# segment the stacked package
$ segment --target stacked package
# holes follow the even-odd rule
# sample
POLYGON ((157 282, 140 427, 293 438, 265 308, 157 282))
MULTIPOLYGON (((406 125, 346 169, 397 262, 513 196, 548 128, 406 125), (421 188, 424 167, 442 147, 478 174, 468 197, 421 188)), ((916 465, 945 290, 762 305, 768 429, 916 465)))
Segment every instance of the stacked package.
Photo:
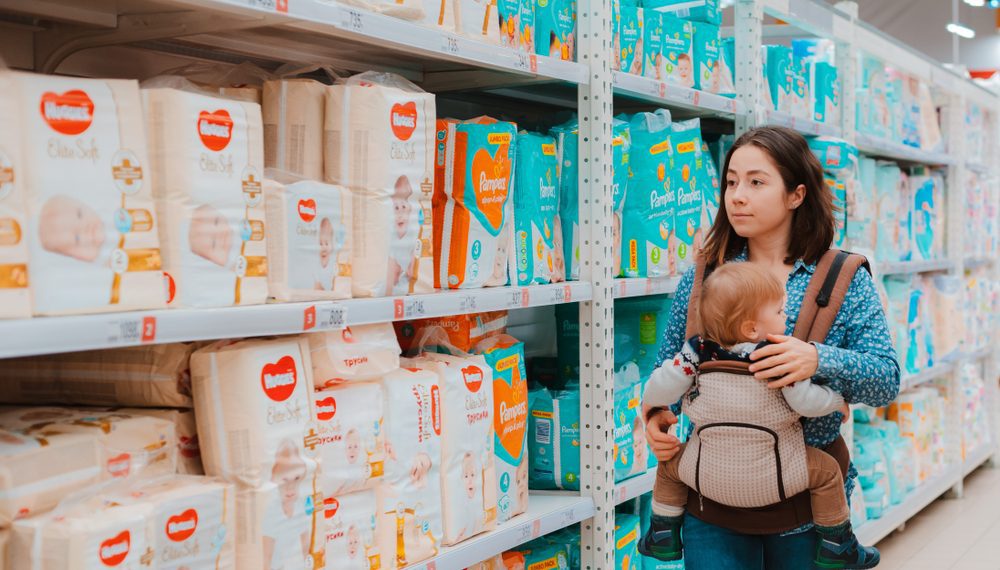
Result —
POLYGON ((872 408, 862 408, 855 413, 853 459, 859 474, 858 482, 865 507, 864 518, 868 520, 880 518, 888 507, 902 503, 906 497, 919 483, 918 455, 915 436, 903 432, 904 426, 884 419, 872 408))
POLYGON ((856 87, 856 121, 858 133, 931 152, 942 152, 945 147, 937 111, 929 86, 921 80, 897 70, 887 68, 883 62, 871 55, 860 53, 858 59, 859 76, 856 87))
POLYGON ((991 445, 990 426, 986 389, 981 369, 972 363, 967 363, 959 369, 959 388, 964 405, 961 418, 962 432, 961 456, 964 461, 969 459, 972 454, 991 445))
POLYGON ((942 470, 946 462, 945 440, 947 399, 935 387, 922 387, 902 393, 888 408, 888 419, 897 424, 901 436, 909 440, 916 450, 916 468, 918 485, 942 470))
POLYGON ((841 93, 840 80, 835 60, 834 44, 831 40, 811 39, 797 39, 792 41, 793 58, 804 65, 809 95, 808 110, 811 114, 807 118, 817 122, 835 125, 839 125, 841 117, 841 93))

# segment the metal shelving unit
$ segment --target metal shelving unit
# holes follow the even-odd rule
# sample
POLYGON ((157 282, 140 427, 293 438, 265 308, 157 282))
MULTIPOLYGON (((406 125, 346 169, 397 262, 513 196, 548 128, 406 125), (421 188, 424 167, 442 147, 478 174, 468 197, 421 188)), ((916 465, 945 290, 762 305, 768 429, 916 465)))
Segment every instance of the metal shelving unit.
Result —
POLYGON ((675 292, 680 281, 680 277, 657 277, 655 278, 628 278, 616 279, 614 282, 614 298, 621 298, 665 294, 671 294, 675 292))
POLYGON ((878 269, 880 274, 884 276, 893 275, 900 275, 922 273, 955 271, 957 265, 954 259, 939 259, 937 260, 899 262, 890 262, 879 264, 878 269))
POLYGON ((937 380, 947 377, 954 372, 954 368, 951 364, 945 363, 930 368, 913 375, 904 375, 900 383, 900 392, 937 380))

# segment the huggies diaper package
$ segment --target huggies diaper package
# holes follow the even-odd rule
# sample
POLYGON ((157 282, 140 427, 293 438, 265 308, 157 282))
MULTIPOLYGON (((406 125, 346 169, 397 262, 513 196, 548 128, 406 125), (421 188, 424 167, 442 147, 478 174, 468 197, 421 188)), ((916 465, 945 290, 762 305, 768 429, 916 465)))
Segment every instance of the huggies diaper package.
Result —
POLYGON ((612 173, 613 223, 612 227, 613 239, 612 247, 613 251, 613 258, 612 271, 614 276, 620 276, 622 272, 621 254, 622 250, 622 223, 623 213, 630 175, 629 167, 631 148, 631 137, 628 122, 614 117, 612 121, 612 173))
MULTIPOLYGON (((164 303, 158 215, 154 214, 152 167, 149 158, 138 87, 135 81, 99 80, 11 72, 9 93, 22 109, 18 143, 24 159, 17 179, 4 182, 2 191, 12 195, 3 208, 22 198, 28 212, 23 228, 15 217, 0 222, 0 236, 11 242, 17 233, 25 237, 30 256, 29 269, 33 313, 47 315, 162 308, 164 303), (19 199, 9 184, 15 180, 23 196, 19 199)), ((18 269, 6 268, 6 281, 23 285, 23 253, 18 269)), ((13 176, 12 163, 1 166, 4 180, 13 176)))
POLYGON ((5 360, 0 370, 0 401, 13 404, 63 403, 80 405, 162 407, 188 408, 192 406, 189 361, 194 345, 185 343, 164 344, 58 354, 5 360))
POLYGON ((439 327, 445 331, 450 346, 464 353, 472 351, 473 347, 485 338, 497 336, 505 332, 508 320, 508 311, 489 311, 481 313, 458 315, 425 319, 407 322, 398 322, 394 324, 398 339, 404 353, 411 354, 422 349, 418 345, 425 330, 431 327, 439 327))
POLYGON ((664 32, 661 13, 649 10, 645 11, 640 10, 643 15, 642 24, 643 28, 642 63, 642 75, 659 81, 664 79, 663 72, 665 68, 663 60, 663 36, 664 32))
MULTIPOLYGON (((0 134, 0 318, 25 318, 31 316, 31 298, 28 275, 28 213, 26 199, 26 190, 21 182, 22 172, 20 130, 18 113, 20 108, 14 97, 14 82, 10 75, 3 73, 0 77, 0 90, 3 94, 3 104, 0 108, 0 124, 6 125, 0 134)), ((0 565, 4 551, 0 548, 0 565)))
POLYGON ((401 77, 368 71, 327 89, 325 124, 325 173, 328 181, 349 188, 353 197, 353 259, 365 261, 352 267, 352 289, 354 297, 373 297, 432 292, 433 286, 433 267, 431 197, 433 186, 435 98, 401 77))
POLYGON ((676 207, 674 213, 674 225, 676 241, 670 248, 671 264, 675 267, 671 272, 681 273, 694 264, 695 257, 702 244, 705 231, 701 226, 703 196, 710 192, 709 180, 705 178, 703 161, 712 159, 704 152, 699 118, 671 124, 670 140, 673 151, 673 164, 671 170, 671 182, 676 194, 676 207))
POLYGON ((514 247, 516 263, 516 279, 518 285, 541 284, 565 281, 565 264, 562 248, 556 248, 561 236, 556 237, 556 221, 559 207, 558 184, 558 162, 555 139, 544 135, 522 132, 518 137, 514 189, 514 247))
POLYGON ((576 56, 576 27, 577 5, 576 0, 535 0, 535 27, 536 31, 535 54, 549 56, 566 61, 574 61, 576 56))
POLYGON ((476 348, 475 352, 482 354, 493 372, 494 429, 497 478, 498 522, 504 522, 526 510, 528 499, 528 460, 527 453, 528 393, 523 344, 507 334, 482 341, 476 348))
POLYGON ((399 367, 400 348, 392 325, 388 323, 375 324, 347 327, 341 330, 313 333, 306 336, 311 354, 313 383, 318 390, 345 382, 376 380, 399 367))
POLYGON ((448 355, 428 353, 424 357, 403 363, 406 367, 412 365, 437 373, 440 385, 442 410, 441 463, 441 486, 444 529, 442 544, 455 544, 478 534, 495 528, 497 520, 497 474, 494 450, 494 424, 493 373, 482 356, 457 357, 448 355))
POLYGON ((382 568, 382 558, 377 539, 376 524, 378 508, 376 492, 371 489, 344 495, 324 496, 325 542, 325 567, 329 569, 346 570, 367 570, 382 568))
POLYGON ((443 120, 438 121, 438 152, 433 204, 435 265, 435 286, 450 289, 504 286, 509 283, 509 267, 513 254, 513 212, 512 179, 517 138, 516 124, 497 121, 486 116, 461 123, 443 120))
POLYGON ((315 80, 303 78, 264 81, 261 107, 264 133, 264 163, 267 168, 274 168, 296 174, 305 178, 318 181, 323 179, 323 138, 324 94, 327 86, 315 80))
POLYGON ((168 420, 174 424, 176 438, 177 456, 177 473, 189 475, 204 475, 195 416, 193 410, 189 409, 145 408, 120 408, 107 410, 138 416, 148 416, 168 420))
POLYGON ((553 128, 550 132, 555 138, 559 169, 559 214, 567 281, 577 281, 580 277, 580 230, 578 177, 579 173, 579 137, 577 120, 573 119, 567 123, 553 128))
POLYGON ((809 78, 809 83, 812 87, 812 120, 828 124, 839 125, 840 121, 840 83, 837 68, 829 63, 817 61, 809 63, 807 71, 809 78))
POLYGON ((385 398, 386 466, 383 482, 377 489, 379 508, 377 523, 378 540, 382 568, 400 568, 434 557, 439 551, 442 534, 441 461, 442 402, 438 377, 434 372, 414 368, 397 370, 386 375, 382 382, 385 398))
POLYGON ((720 57, 720 39, 718 26, 699 22, 691 22, 693 45, 694 79, 694 88, 713 93, 733 93, 733 88, 724 84, 726 78, 721 74, 720 57))
POLYGON ((694 50, 691 23, 687 21, 668 13, 660 13, 663 32, 662 38, 662 52, 663 70, 660 77, 666 81, 671 81, 686 87, 694 87, 695 83, 694 50))
POLYGON ((708 23, 718 26, 722 23, 719 0, 644 0, 644 7, 664 12, 670 12, 677 16, 688 20, 708 23))
POLYGON ((274 479, 255 489, 236 485, 236 516, 239 524, 236 534, 237 569, 266 570, 277 568, 318 568, 324 556, 325 544, 324 511, 316 506, 323 496, 315 482, 315 463, 303 463, 293 456, 287 456, 277 468, 274 479))
POLYGON ((638 544, 640 537, 640 520, 637 515, 629 514, 616 514, 614 539, 615 543, 615 570, 639 570, 642 563, 639 557, 638 544))
POLYGON ((458 31, 464 35, 488 43, 501 44, 501 35, 499 24, 497 0, 455 0, 455 6, 458 13, 456 19, 458 31))
POLYGON ((439 27, 448 31, 456 31, 456 20, 458 9, 456 4, 458 0, 428 0, 425 4, 425 11, 423 19, 423 23, 432 27, 439 27))
POLYGON ((625 4, 615 1, 613 5, 613 39, 615 48, 614 59, 614 69, 637 75, 643 75, 644 61, 644 47, 649 44, 644 35, 644 14, 642 9, 634 5, 625 4))
POLYGON ((672 186, 671 174, 672 158, 670 113, 663 108, 653 113, 638 113, 631 118, 630 125, 631 146, 629 156, 630 177, 625 202, 623 216, 622 266, 624 277, 648 277, 665 276, 675 273, 675 268, 670 253, 676 245, 674 214, 677 203, 675 190, 672 186))
POLYGON ((578 388, 557 392, 551 392, 545 388, 529 391, 529 433, 528 437, 529 485, 531 489, 557 489, 580 490, 580 396, 578 388))
POLYGON ((385 445, 383 426, 383 388, 377 381, 344 385, 326 389, 313 394, 317 440, 316 445, 317 456, 321 466, 319 485, 324 495, 338 496, 364 489, 371 489, 381 480, 384 473, 385 445))
POLYGON ((154 178, 154 191, 161 220, 161 237, 169 303, 171 307, 215 307, 264 303, 267 296, 267 252, 263 187, 263 131, 259 105, 164 88, 143 89, 154 178))
POLYGON ((151 503, 153 507, 153 515, 150 521, 153 527, 153 555, 159 562, 158 567, 173 568, 237 568, 235 547, 237 531, 234 487, 221 481, 200 477, 187 477, 181 476, 155 482, 129 494, 129 500, 151 503))
POLYGON ((351 298, 352 249, 352 232, 351 197, 346 188, 313 180, 300 180, 287 185, 268 179, 264 183, 268 234, 267 247, 270 264, 268 275, 268 297, 279 302, 351 298))

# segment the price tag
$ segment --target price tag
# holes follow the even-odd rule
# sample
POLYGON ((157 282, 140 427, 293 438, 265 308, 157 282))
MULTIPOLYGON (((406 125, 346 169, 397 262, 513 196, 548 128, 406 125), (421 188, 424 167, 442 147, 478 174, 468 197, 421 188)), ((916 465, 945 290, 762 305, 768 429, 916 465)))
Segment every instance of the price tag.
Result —
POLYGON ((155 341, 156 335, 156 317, 147 316, 145 317, 134 317, 116 318, 108 321, 107 340, 108 345, 123 346, 135 345, 155 341))
POLYGON ((436 564, 437 563, 433 561, 429 561, 426 566, 426 570, 435 570, 437 569, 436 564))
POLYGON ((560 304, 564 302, 565 293, 565 289, 561 287, 556 287, 551 290, 551 304, 560 304))
POLYGON ((627 484, 622 484, 618 489, 618 496, 616 502, 620 504, 626 500, 627 494, 627 484))
POLYGON ((521 308, 528 307, 530 303, 530 292, 529 288, 523 288, 521 291, 521 308))
POLYGON ((341 27, 346 30, 357 33, 364 33, 366 25, 364 12, 360 9, 344 7, 341 13, 341 27))
POLYGON ((459 38, 448 34, 442 34, 442 52, 449 55, 458 55, 460 52, 459 38))
POLYGON ((247 5, 252 8, 285 13, 288 12, 288 0, 247 0, 247 5))
POLYGON ((277 0, 275 9, 279 12, 284 13, 288 13, 288 8, 289 0, 277 0))
POLYGON ((521 304, 522 294, 520 290, 515 290, 508 293, 507 305, 509 309, 520 308, 521 304))
POLYGON ((470 312, 476 312, 478 309, 478 303, 476 295, 471 294, 462 297, 459 302, 459 311, 467 313, 470 312))
POLYGON ((737 104, 735 99, 728 99, 728 104, 729 112, 736 114, 737 104))
POLYGON ((563 286, 564 292, 563 298, 565 302, 572 302, 573 297, 572 292, 572 286, 567 284, 563 286))
POLYGON ((659 96, 661 99, 665 99, 666 97, 667 90, 667 86, 665 82, 659 82, 658 85, 659 96))
POLYGON ((404 311, 405 318, 415 318, 424 317, 426 314, 425 304, 423 299, 413 298, 409 298, 404 301, 405 304, 404 311))
POLYGON ((696 90, 694 90, 692 98, 692 102, 695 106, 699 106, 700 104, 700 98, 701 92, 696 90))
POLYGON ((654 282, 652 278, 646 278, 645 289, 646 296, 652 294, 654 286, 654 282))
POLYGON ((316 308, 313 304, 304 310, 303 317, 303 331, 307 331, 315 328, 316 324, 316 308))
POLYGON ((519 527, 517 535, 518 543, 524 543, 531 540, 532 529, 532 525, 526 524, 519 527))
MULTIPOLYGON (((534 72, 530 55, 524 52, 518 51, 515 53, 514 68, 526 72, 534 72)), ((537 69, 537 62, 534 67, 537 69)))
POLYGON ((627 280, 621 279, 619 282, 619 297, 627 297, 628 293, 627 280))
POLYGON ((538 538, 541 533, 541 520, 535 520, 532 524, 532 539, 538 538))
POLYGON ((340 330, 346 328, 347 316, 347 307, 340 304, 331 304, 318 307, 316 314, 316 328, 319 330, 340 330))

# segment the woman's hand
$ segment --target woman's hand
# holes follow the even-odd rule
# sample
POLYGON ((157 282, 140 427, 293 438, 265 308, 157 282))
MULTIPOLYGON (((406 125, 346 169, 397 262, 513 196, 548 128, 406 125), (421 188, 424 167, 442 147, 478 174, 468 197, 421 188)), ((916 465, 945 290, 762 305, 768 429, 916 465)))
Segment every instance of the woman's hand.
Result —
POLYGON ((775 389, 780 388, 811 378, 817 372, 819 360, 818 352, 815 346, 790 336, 780 335, 768 335, 767 340, 773 344, 768 345, 753 352, 749 357, 753 362, 748 369, 759 380, 769 380, 768 386, 775 389))
POLYGON ((668 409, 654 410, 651 414, 649 407, 643 406, 642 412, 647 419, 645 432, 647 441, 655 457, 662 462, 671 460, 680 450, 680 442, 678 438, 669 434, 670 427, 678 422, 677 417, 668 409))

